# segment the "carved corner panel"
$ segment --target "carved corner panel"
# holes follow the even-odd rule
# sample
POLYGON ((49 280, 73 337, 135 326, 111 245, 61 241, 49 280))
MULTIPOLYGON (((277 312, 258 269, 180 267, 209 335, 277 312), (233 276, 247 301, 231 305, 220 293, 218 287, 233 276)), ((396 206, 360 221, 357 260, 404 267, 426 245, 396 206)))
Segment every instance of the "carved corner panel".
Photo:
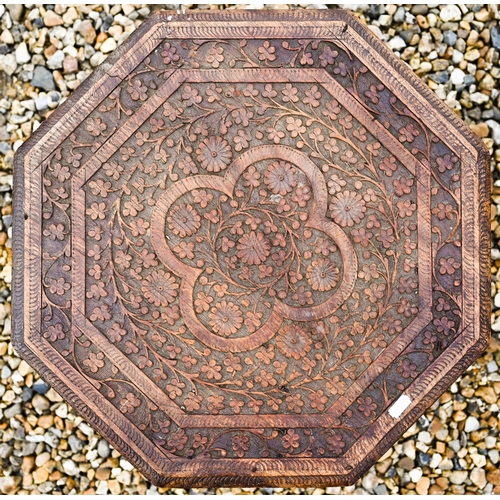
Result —
POLYGON ((488 205, 487 156, 480 142, 349 13, 331 11, 192 14, 157 13, 144 23, 22 147, 16 158, 15 283, 15 344, 19 352, 152 481, 160 485, 265 485, 348 484, 360 476, 479 354, 488 342, 488 205))

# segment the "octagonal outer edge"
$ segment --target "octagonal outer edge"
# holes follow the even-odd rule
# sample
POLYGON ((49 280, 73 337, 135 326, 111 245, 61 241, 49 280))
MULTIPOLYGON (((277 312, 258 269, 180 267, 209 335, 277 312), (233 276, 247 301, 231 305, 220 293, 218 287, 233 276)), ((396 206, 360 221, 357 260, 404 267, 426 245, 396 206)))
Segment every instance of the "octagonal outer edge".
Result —
POLYGON ((76 89, 69 100, 61 105, 39 128, 17 152, 14 161, 13 279, 12 284, 13 318, 13 334, 12 341, 15 348, 40 374, 54 388, 105 437, 112 441, 116 448, 129 457, 131 462, 138 467, 149 480, 158 485, 194 486, 201 485, 205 487, 227 485, 266 486, 352 484, 368 470, 372 465, 420 416, 488 346, 490 335, 490 230, 489 226, 490 204, 489 154, 482 141, 449 109, 440 100, 403 62, 397 59, 385 45, 367 31, 366 27, 352 14, 341 10, 330 11, 282 12, 264 13, 260 11, 226 12, 190 12, 183 14, 165 11, 155 13, 138 28, 130 38, 126 41, 76 89), (236 475, 205 478, 180 478, 170 479, 161 475, 133 451, 127 443, 117 436, 112 428, 94 415, 86 406, 24 343, 24 228, 25 224, 24 203, 24 160, 37 141, 71 108, 72 103, 84 96, 94 83, 102 77, 134 46, 135 40, 158 23, 182 21, 250 21, 269 20, 269 16, 274 21, 296 20, 343 21, 367 41, 385 61, 419 92, 448 123, 478 151, 477 165, 479 212, 478 216, 480 292, 479 302, 480 330, 477 334, 477 341, 439 382, 433 388, 420 403, 410 410, 376 446, 372 452, 367 455, 345 476, 265 477, 236 475))

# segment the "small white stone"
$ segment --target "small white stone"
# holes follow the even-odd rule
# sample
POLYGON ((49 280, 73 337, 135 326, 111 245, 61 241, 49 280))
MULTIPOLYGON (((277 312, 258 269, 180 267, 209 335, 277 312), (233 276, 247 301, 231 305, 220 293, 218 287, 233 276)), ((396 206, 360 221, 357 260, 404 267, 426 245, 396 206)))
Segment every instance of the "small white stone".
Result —
POLYGON ((496 145, 500 145, 500 123, 494 120, 487 120, 486 123, 489 126, 492 139, 496 145))
POLYGON ((98 481, 98 485, 96 490, 96 494, 99 495, 107 495, 108 493, 108 482, 106 481, 98 481))
POLYGON ((500 455, 499 451, 495 449, 492 449, 488 451, 488 455, 490 459, 493 464, 497 464, 499 460, 500 456, 500 455))
POLYGON ((100 48, 100 51, 105 54, 111 52, 115 50, 117 46, 115 39, 110 37, 105 40, 102 44, 100 48))
POLYGON ((72 460, 68 459, 69 460, 64 460, 62 464, 65 473, 71 476, 75 476, 79 474, 80 470, 76 463, 72 460))
POLYGON ((435 469, 438 467, 442 460, 442 456, 438 453, 434 453, 429 464, 429 466, 431 469, 435 469))
POLYGON ((65 57, 65 53, 61 50, 57 50, 47 61, 47 67, 50 69, 57 69, 62 68, 63 62, 65 57))
POLYGON ((395 36, 388 41, 387 45, 393 50, 399 51, 406 47, 406 44, 404 40, 399 36, 395 36))
POLYGON ((443 22, 457 21, 461 20, 462 16, 462 14, 458 6, 454 5, 446 5, 441 9, 440 13, 440 17, 443 22))
POLYGON ((64 419, 67 417, 68 413, 68 408, 66 404, 64 403, 62 403, 55 411, 56 415, 63 419, 64 419))
POLYGON ((380 39, 384 38, 382 32, 378 26, 372 25, 368 25, 368 27, 372 32, 374 34, 380 39))
POLYGON ((452 484, 458 485, 463 484, 466 480, 468 476, 468 472, 465 470, 456 470, 451 473, 451 474, 449 478, 452 484))
POLYGON ((409 475, 413 483, 417 483, 423 475, 422 470, 421 468, 414 468, 416 469, 412 469, 409 473, 409 475))
POLYGON ((416 456, 415 442, 411 441, 407 441, 403 443, 403 453, 408 457, 413 460, 415 460, 416 456))
POLYGON ((480 426, 480 424, 477 418, 470 416, 469 416, 466 421, 464 430, 467 434, 468 433, 479 430, 480 426))
POLYGON ((26 63, 30 61, 31 57, 26 44, 24 41, 17 46, 15 54, 16 54, 16 61, 18 64, 22 64, 26 63))
POLYGON ((430 444, 432 441, 432 437, 430 433, 426 431, 423 431, 418 434, 418 441, 419 441, 425 444, 430 444))
POLYGON ((454 49, 452 55, 452 61, 454 64, 458 64, 462 61, 464 56, 463 53, 458 50, 454 49))
POLYGON ((454 68, 451 74, 450 75, 450 80, 452 84, 457 86, 463 84, 465 76, 465 73, 459 68, 454 68))
POLYGON ((487 363, 487 369, 488 373, 494 373, 498 371, 498 366, 495 360, 492 360, 487 363))
POLYGON ((486 464, 486 457, 483 455, 476 453, 475 454, 471 454, 471 457, 473 462, 475 466, 481 468, 485 466, 486 464))
POLYGON ((125 470, 130 471, 134 470, 134 466, 130 464, 127 460, 123 459, 121 459, 120 462, 120 467, 125 470))
POLYGON ((487 95, 480 92, 476 92, 470 95, 470 100, 475 103, 478 104, 483 104, 489 101, 490 97, 487 95))

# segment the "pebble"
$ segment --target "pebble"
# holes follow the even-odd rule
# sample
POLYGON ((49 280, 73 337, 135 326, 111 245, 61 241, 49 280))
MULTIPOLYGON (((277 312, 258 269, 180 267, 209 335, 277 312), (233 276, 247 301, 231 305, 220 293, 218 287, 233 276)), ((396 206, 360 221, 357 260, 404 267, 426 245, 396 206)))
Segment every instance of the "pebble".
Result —
POLYGON ((486 122, 489 127, 491 131, 493 141, 495 145, 500 145, 500 124, 498 121, 494 120, 487 120, 486 122))
POLYGON ((46 91, 53 90, 55 87, 53 76, 51 72, 42 66, 36 66, 34 70, 33 77, 30 83, 35 87, 39 87, 46 91))
POLYGON ((0 477, 0 493, 8 495, 13 494, 18 488, 21 482, 22 478, 19 476, 6 476, 4 477, 0 477))
POLYGON ((463 84, 465 76, 465 73, 459 68, 454 68, 451 73, 450 76, 450 81, 453 85, 458 86, 463 84))
POLYGON ((64 22, 62 18, 52 10, 48 9, 45 14, 43 18, 43 19, 45 26, 50 27, 58 26, 64 24, 64 22))
POLYGON ((102 44, 100 48, 100 51, 104 54, 110 53, 111 52, 115 50, 117 46, 117 44, 114 38, 107 38, 102 44))
POLYGON ((420 495, 427 495, 429 490, 430 484, 430 478, 426 476, 422 476, 418 481, 416 484, 415 488, 416 492, 420 495))
POLYGON ((468 433, 475 431, 476 431, 480 428, 480 424, 477 418, 473 417, 474 416, 470 416, 466 419, 464 431, 468 433))
POLYGON ((15 53, 16 60, 17 64, 22 64, 26 63, 30 61, 31 57, 26 44, 24 41, 17 46, 15 53))
POLYGON ((465 470, 455 470, 450 474, 449 479, 452 484, 459 485, 464 483, 468 477, 468 472, 465 470))
POLYGON ((67 459, 69 460, 64 460, 62 463, 63 468, 65 473, 71 476, 75 476, 81 473, 80 469, 77 465, 73 460, 67 459))
POLYGON ((447 5, 442 7, 440 11, 440 17, 443 22, 458 21, 462 18, 462 14, 460 8, 455 5, 447 5))
POLYGON ((102 458, 107 458, 111 455, 111 450, 109 445, 106 440, 102 439, 100 439, 98 443, 98 448, 97 448, 99 456, 102 458))
POLYGON ((63 62, 65 58, 65 53, 61 50, 57 50, 47 61, 47 67, 50 69, 57 69, 62 68, 63 62))
POLYGON ((50 403, 48 399, 44 396, 40 394, 36 394, 33 398, 32 402, 33 406, 37 412, 41 413, 49 409, 50 407, 50 403))

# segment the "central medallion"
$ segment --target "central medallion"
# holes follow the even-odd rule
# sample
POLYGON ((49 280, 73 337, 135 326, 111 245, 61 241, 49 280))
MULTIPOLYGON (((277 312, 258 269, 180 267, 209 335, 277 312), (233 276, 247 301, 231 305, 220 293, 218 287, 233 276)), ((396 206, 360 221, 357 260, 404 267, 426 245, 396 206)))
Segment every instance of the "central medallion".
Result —
MULTIPOLYGON (((327 187, 323 175, 306 155, 287 146, 273 145, 252 148, 232 162, 223 140, 218 137, 208 137, 197 150, 201 168, 208 172, 224 171, 224 176, 199 175, 182 179, 167 189, 157 202, 151 221, 151 241, 157 255, 170 272, 182 279, 180 287, 180 305, 185 322, 192 333, 207 346, 223 351, 239 352, 252 350, 266 342, 278 332, 283 320, 308 321, 320 319, 332 314, 352 292, 357 277, 357 259, 350 240, 338 224, 327 218, 327 187)), ((177 296, 176 283, 163 273, 160 296, 168 303, 177 296)), ((352 215, 363 216, 364 204, 352 197, 352 215)), ((351 214, 343 207, 344 218, 351 214)))

